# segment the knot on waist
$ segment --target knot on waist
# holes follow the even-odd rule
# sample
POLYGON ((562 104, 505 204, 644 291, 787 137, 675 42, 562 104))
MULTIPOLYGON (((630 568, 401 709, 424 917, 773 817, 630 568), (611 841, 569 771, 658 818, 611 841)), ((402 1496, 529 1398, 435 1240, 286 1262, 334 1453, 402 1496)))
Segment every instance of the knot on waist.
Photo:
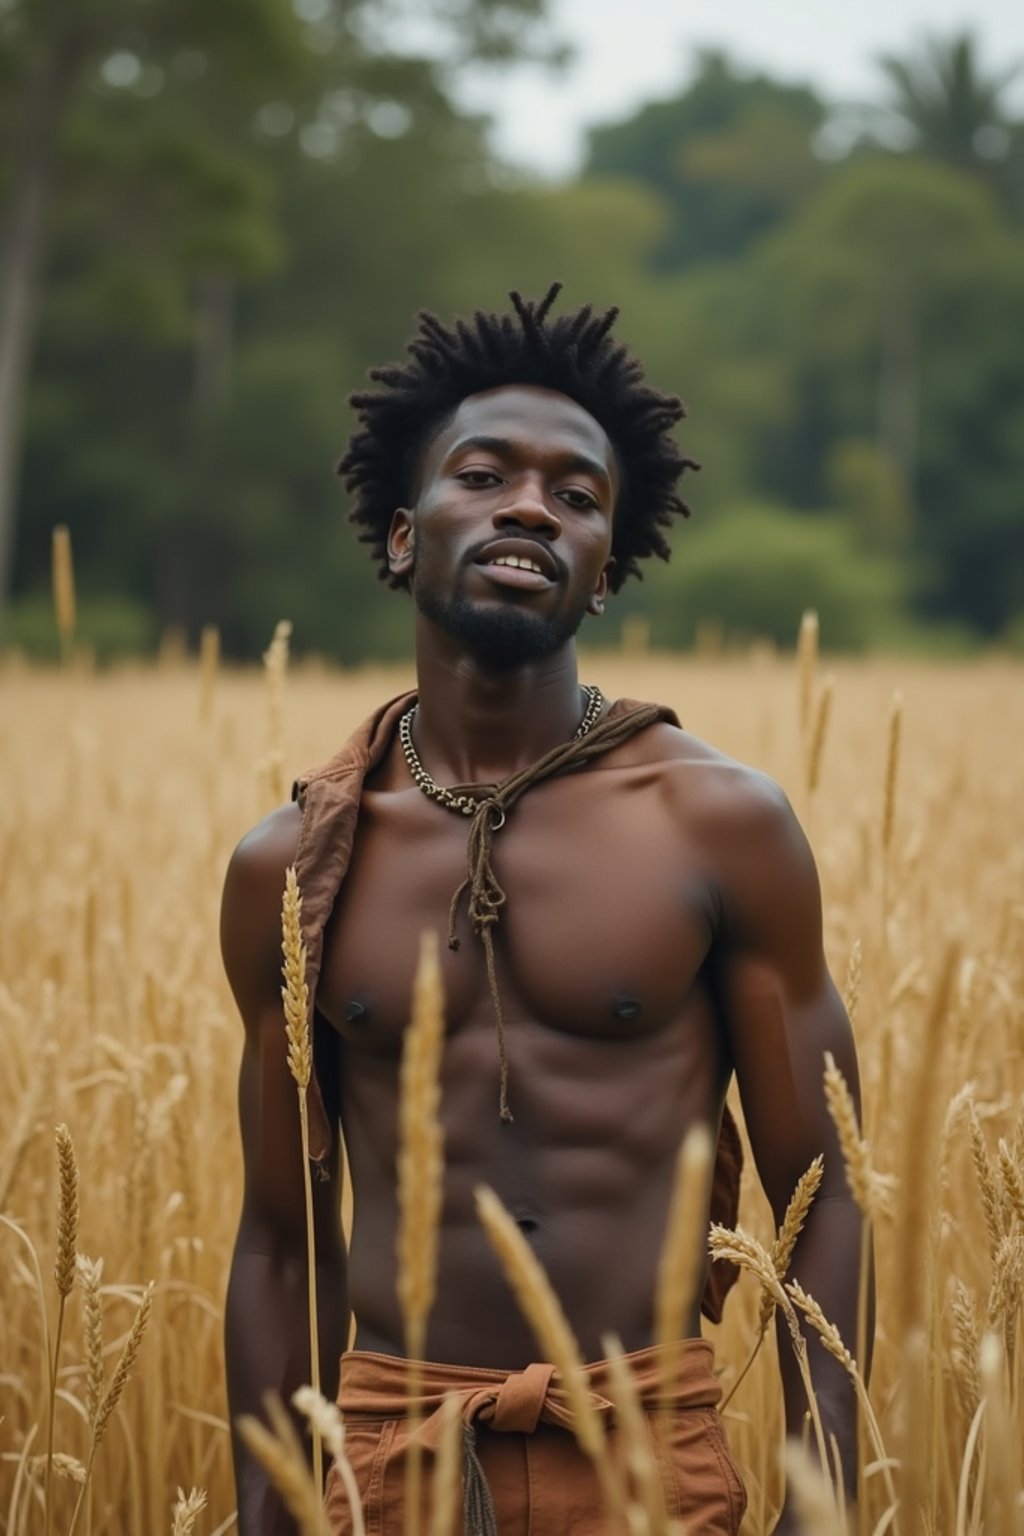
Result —
MULTIPOLYGON (((465 1423, 486 1425, 489 1429, 503 1433, 532 1433, 541 1421, 570 1431, 575 1429, 575 1420, 568 1396, 557 1384, 554 1365, 546 1363, 533 1363, 521 1371, 509 1373, 501 1383, 462 1394, 462 1415, 465 1423)), ((601 1422, 609 1422, 614 1416, 614 1403, 592 1390, 587 1396, 601 1422)))

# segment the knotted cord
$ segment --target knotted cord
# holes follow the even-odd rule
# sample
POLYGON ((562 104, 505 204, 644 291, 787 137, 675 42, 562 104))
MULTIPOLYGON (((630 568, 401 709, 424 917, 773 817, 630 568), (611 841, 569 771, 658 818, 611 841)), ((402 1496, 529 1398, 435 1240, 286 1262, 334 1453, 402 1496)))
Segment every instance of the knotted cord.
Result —
POLYGON ((468 890, 468 914, 472 929, 483 945, 489 989, 494 1012, 498 1040, 500 1077, 499 1112, 502 1121, 511 1122, 513 1118, 508 1101, 509 1059, 502 1007, 496 973, 493 934, 507 897, 492 868, 493 837, 503 826, 514 805, 530 787, 565 770, 575 769, 622 744, 643 728, 664 719, 664 711, 657 705, 644 705, 627 714, 606 716, 583 737, 558 745, 532 765, 495 786, 460 786, 458 792, 472 794, 480 800, 470 822, 467 850, 467 874, 452 897, 449 914, 448 947, 457 951, 460 942, 455 931, 460 903, 468 890))

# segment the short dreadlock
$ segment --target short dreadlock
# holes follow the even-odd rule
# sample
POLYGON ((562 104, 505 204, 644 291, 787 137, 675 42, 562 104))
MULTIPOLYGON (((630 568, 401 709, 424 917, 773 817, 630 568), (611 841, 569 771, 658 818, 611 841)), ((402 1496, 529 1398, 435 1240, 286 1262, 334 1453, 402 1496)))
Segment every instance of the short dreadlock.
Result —
POLYGON ((420 451, 428 438, 469 395, 513 384, 541 386, 571 397, 600 423, 617 452, 624 478, 613 529, 611 589, 617 592, 628 575, 642 575, 638 561, 653 554, 667 560, 671 551, 662 530, 690 511, 675 489, 683 470, 700 466, 679 452, 671 431, 686 413, 679 397, 659 393, 644 382, 642 364, 609 336, 619 309, 597 313, 588 305, 549 322, 548 316, 562 285, 554 282, 540 301, 527 301, 516 291, 510 293, 514 314, 476 311, 471 321, 459 320, 449 329, 430 311, 418 314, 418 330, 406 349, 413 361, 372 368, 368 377, 383 388, 353 393, 348 400, 361 422, 337 468, 356 500, 349 516, 378 563, 380 577, 400 588, 407 580, 389 573, 386 542, 394 510, 409 503, 420 451))

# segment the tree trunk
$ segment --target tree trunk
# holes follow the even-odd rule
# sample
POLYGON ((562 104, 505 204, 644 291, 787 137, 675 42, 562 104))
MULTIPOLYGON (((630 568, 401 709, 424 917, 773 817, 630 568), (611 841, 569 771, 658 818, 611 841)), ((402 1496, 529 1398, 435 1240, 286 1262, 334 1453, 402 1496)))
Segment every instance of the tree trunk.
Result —
POLYGON ((20 142, 16 146, 18 172, 0 243, 0 617, 9 598, 15 543, 18 471, 21 456, 23 408, 34 352, 47 219, 51 200, 57 132, 70 95, 87 52, 88 38, 84 31, 74 31, 54 45, 47 63, 27 84, 20 142))

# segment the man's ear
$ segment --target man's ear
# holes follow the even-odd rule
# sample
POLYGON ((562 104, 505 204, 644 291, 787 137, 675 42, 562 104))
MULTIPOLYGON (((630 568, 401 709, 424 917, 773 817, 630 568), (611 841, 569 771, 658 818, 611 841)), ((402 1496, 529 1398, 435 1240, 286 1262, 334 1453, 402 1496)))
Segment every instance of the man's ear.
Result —
POLYGON ((593 616, 603 616, 608 591, 609 577, 616 563, 614 558, 610 558, 603 568, 599 578, 598 583, 587 604, 587 613, 593 616))
POLYGON ((397 508, 393 515, 387 541, 388 568, 393 577, 408 577, 412 572, 414 561, 415 532, 412 512, 405 508, 397 508))

